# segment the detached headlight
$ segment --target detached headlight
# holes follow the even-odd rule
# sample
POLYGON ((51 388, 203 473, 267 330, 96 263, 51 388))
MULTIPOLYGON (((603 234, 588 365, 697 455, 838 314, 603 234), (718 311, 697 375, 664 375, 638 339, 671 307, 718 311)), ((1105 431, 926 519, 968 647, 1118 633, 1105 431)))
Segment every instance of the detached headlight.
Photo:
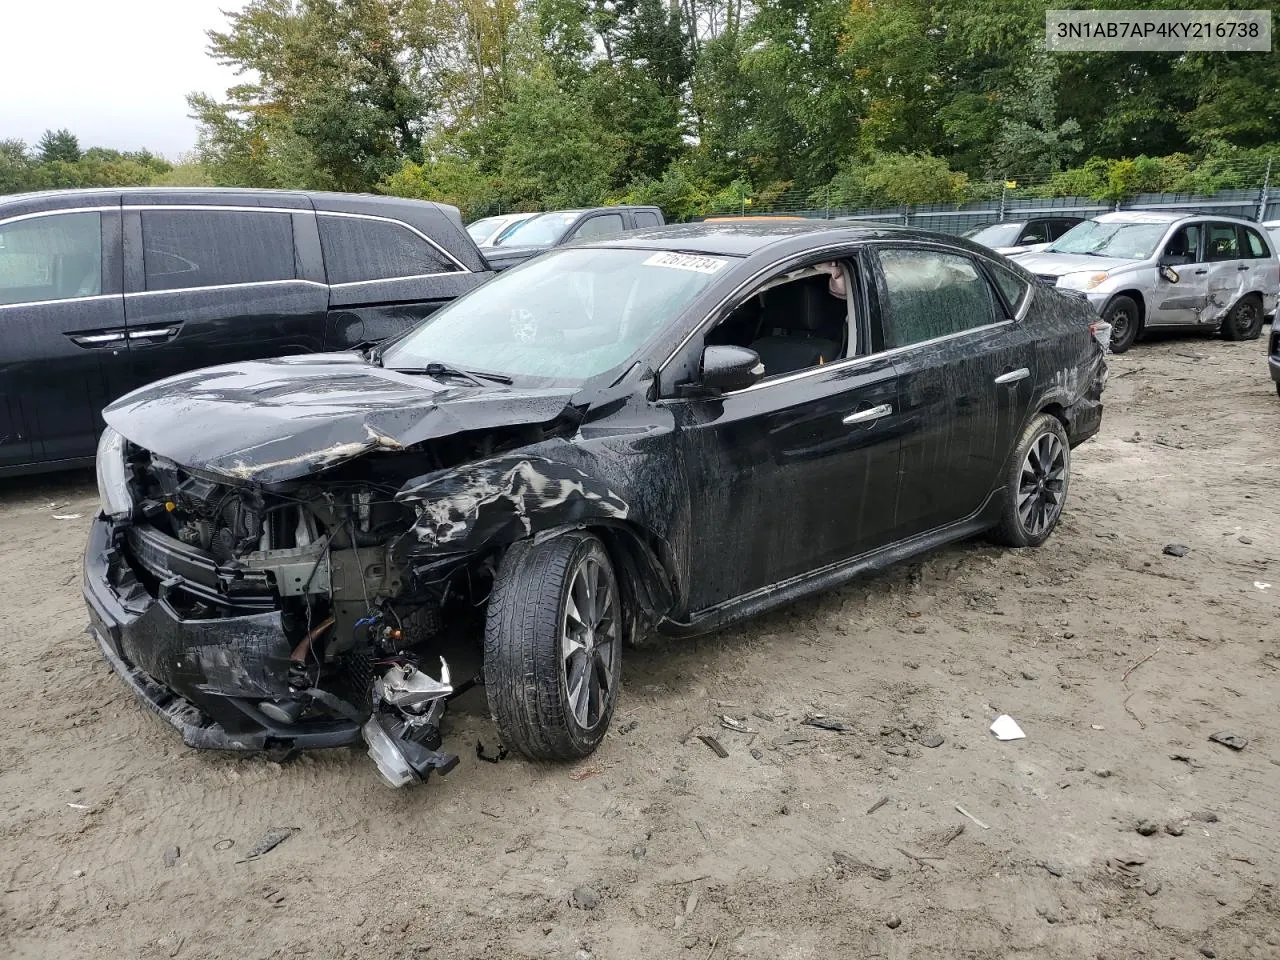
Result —
POLYGON ((127 516, 132 512, 133 506, 127 483, 127 476, 124 458, 124 438, 109 426, 104 430, 98 445, 96 457, 96 472, 102 512, 108 517, 115 518, 127 516))
POLYGON ((1069 289, 1085 291, 1092 290, 1104 282, 1109 278, 1109 274, 1105 272, 1091 273, 1080 272, 1063 275, 1058 281, 1058 285, 1069 289))

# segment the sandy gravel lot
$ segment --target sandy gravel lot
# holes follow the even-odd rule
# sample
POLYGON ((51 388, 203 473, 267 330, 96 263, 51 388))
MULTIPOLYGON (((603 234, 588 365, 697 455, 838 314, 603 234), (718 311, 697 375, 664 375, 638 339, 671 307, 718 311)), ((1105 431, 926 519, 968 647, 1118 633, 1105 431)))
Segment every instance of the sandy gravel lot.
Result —
POLYGON ((196 754, 136 704, 86 636, 79 584, 83 535, 97 498, 87 474, 0 482, 0 882, 0 956, 53 958, 290 957, 674 958, 1123 957, 1280 957, 1280 753, 1278 606, 1280 599, 1280 403, 1267 377, 1261 344, 1180 338, 1145 344, 1114 360, 1102 435, 1079 449, 1065 523, 1042 550, 1016 553, 970 542, 710 637, 628 653, 615 728, 593 759, 574 767, 478 761, 474 744, 496 740, 481 697, 471 693, 450 715, 445 742, 464 757, 452 775, 401 793, 385 788, 357 750, 312 754, 284 767, 265 758, 196 754), (256 862, 239 862, 271 827, 298 827, 290 839, 256 862), (1015 716, 1027 739, 998 743, 987 728, 999 712, 1015 716), (843 734, 803 724, 815 712, 847 722, 843 734), (1249 739, 1239 753, 1208 740, 1221 730, 1249 739), (754 734, 721 728, 722 714, 743 718, 754 734), (719 759, 696 736, 715 735, 730 753, 719 759), (1190 548, 1181 559, 1161 553, 1170 542, 1190 548))

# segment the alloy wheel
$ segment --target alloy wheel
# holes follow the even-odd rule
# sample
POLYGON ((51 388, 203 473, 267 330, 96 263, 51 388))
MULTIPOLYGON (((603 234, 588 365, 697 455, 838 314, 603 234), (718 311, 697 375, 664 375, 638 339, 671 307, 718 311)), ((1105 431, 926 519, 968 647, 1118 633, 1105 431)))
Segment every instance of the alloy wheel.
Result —
POLYGON ((1023 463, 1019 484, 1017 508, 1019 519, 1027 533, 1034 537, 1039 536, 1052 526, 1061 512, 1065 495, 1067 470, 1067 456, 1065 447, 1057 436, 1051 433, 1043 433, 1031 446, 1023 463))
POLYGON ((618 593, 610 571, 593 554, 589 553, 578 562, 565 595, 561 634, 561 670, 570 709, 578 725, 584 729, 592 729, 607 715, 609 704, 614 695, 613 668, 619 653, 621 634, 618 611, 618 593))

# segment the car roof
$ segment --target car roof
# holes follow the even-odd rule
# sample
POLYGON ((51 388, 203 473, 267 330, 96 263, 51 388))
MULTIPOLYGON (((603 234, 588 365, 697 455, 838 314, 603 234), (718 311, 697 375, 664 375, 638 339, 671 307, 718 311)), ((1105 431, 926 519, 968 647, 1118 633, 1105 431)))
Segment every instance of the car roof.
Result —
POLYGON ((1212 213, 1151 211, 1139 210, 1128 210, 1103 214, 1093 218, 1098 221, 1113 223, 1159 223, 1170 224, 1183 221, 1198 220, 1208 220, 1224 221, 1251 226, 1260 226, 1257 222, 1236 216, 1212 213))
POLYGON ((111 202, 119 199, 141 201, 146 204, 171 202, 176 203, 208 204, 217 202, 238 203, 273 201, 293 201, 284 205, 298 207, 309 201, 321 210, 330 204, 348 205, 357 201, 363 204, 388 207, 406 205, 451 210, 448 205, 430 201, 377 194, 234 187, 190 187, 134 186, 130 187, 99 187, 47 190, 0 196, 0 208, 37 206, 42 201, 54 201, 52 208, 87 202, 111 202))
POLYGON ((773 245, 787 243, 799 250, 809 246, 818 247, 833 241, 853 241, 888 237, 903 239, 941 240, 953 245, 978 251, 983 249, 963 239, 911 228, 886 225, 858 225, 822 220, 767 222, 762 219, 743 222, 706 222, 637 229, 609 238, 574 246, 669 250, 711 255, 749 256, 773 245))

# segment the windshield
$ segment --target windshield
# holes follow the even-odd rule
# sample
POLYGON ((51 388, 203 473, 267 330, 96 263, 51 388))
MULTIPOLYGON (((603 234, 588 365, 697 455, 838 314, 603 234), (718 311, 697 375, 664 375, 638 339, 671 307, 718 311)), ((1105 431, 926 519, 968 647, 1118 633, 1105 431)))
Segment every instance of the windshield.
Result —
POLYGON ((976 243, 992 248, 1014 246, 1022 225, 1021 223, 1001 223, 973 229, 962 235, 976 243))
POLYGON ((1169 223, 1106 222, 1097 220, 1090 220, 1076 225, 1047 248, 1047 252, 1086 254, 1124 259, 1143 260, 1152 256, 1159 242, 1169 228, 1169 223))
POLYGON ((474 241, 479 242, 486 238, 498 225, 503 218, 499 217, 489 217, 478 220, 467 226, 467 231, 474 241))
POLYGON ((568 248, 538 258, 501 275, 432 315, 425 323, 382 353, 383 366, 394 369, 420 369, 433 362, 454 368, 580 383, 622 364, 731 264, 731 259, 647 250, 568 248))
POLYGON ((495 240, 495 245, 526 246, 550 246, 558 242, 564 232, 579 215, 580 211, 560 211, 535 217, 506 230, 495 240))

